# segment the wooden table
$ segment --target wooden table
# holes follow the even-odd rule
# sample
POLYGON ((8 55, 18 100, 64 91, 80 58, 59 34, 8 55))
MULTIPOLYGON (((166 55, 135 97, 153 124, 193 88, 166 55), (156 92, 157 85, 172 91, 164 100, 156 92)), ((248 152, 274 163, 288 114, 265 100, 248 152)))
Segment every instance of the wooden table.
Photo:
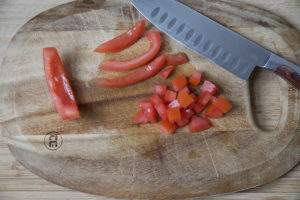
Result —
MULTIPOLYGON (((52 184, 38 177, 27 170, 14 159, 0 135, 0 199, 64 199, 68 198, 77 199, 107 199, 109 198, 96 196, 75 191, 52 184)), ((0 0, 0 63, 2 62, 3 56, 10 40, 19 28, 28 20, 35 15, 47 9, 70 1, 71 0, 54 0, 50 1, 26 0, 16 0, 12 2, 8 0, 0 0)), ((215 197, 203 198, 206 199, 300 199, 300 164, 291 171, 282 177, 268 184, 256 188, 233 194, 224 195, 215 197)), ((286 19, 300 31, 300 0, 268 0, 264 1, 254 0, 239 0, 253 4, 276 13, 286 19)))

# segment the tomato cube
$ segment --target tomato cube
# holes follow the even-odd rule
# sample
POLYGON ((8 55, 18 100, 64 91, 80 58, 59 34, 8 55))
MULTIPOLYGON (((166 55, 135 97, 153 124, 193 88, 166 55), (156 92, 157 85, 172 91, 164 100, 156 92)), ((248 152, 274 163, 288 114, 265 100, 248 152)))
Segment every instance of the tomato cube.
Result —
POLYGON ((223 113, 220 109, 213 105, 210 105, 205 112, 205 116, 213 118, 221 118, 223 115, 223 113))
POLYGON ((176 130, 177 126, 173 123, 171 123, 167 120, 161 120, 159 123, 159 128, 162 132, 163 133, 166 135, 171 135, 176 130))
POLYGON ((176 121, 181 120, 181 114, 180 109, 179 107, 175 107, 173 108, 169 108, 167 111, 168 120, 171 122, 175 122, 176 121))
POLYGON ((213 105, 220 109, 223 113, 227 113, 232 107, 232 106, 224 97, 220 96, 214 103, 213 101, 213 105))
POLYGON ((165 103, 157 94, 153 94, 152 98, 151 96, 151 101, 154 105, 159 104, 164 104, 165 103))
POLYGON ((169 90, 167 90, 165 94, 164 100, 168 103, 169 103, 176 99, 177 93, 173 91, 169 90))
POLYGON ((189 123, 189 117, 188 119, 185 113, 185 110, 181 110, 181 120, 176 121, 176 123, 179 127, 183 127, 189 123))
POLYGON ((177 99, 180 104, 183 108, 185 108, 194 102, 193 96, 192 98, 186 91, 183 92, 179 93, 177 99))
POLYGON ((207 91, 204 91, 204 93, 203 91, 199 97, 198 102, 203 105, 206 106, 208 104, 212 97, 212 94, 207 91))
POLYGON ((167 85, 155 85, 154 88, 154 93, 161 97, 162 98, 164 98, 168 87, 167 85))
POLYGON ((195 113, 192 109, 188 108, 187 108, 183 110, 185 115, 189 120, 195 113))
POLYGON ((163 103, 158 103, 160 104, 155 104, 155 106, 154 106, 157 112, 161 119, 165 120, 166 118, 167 120, 167 111, 168 107, 163 103))
POLYGON ((195 116, 194 115, 191 119, 191 121, 189 126, 190 132, 194 132, 201 131, 208 129, 213 126, 212 125, 212 124, 209 119, 201 117, 195 116))
POLYGON ((146 118, 145 114, 143 110, 141 110, 137 112, 134 118, 134 123, 148 123, 149 122, 147 116, 146 118))
POLYGON ((177 77, 172 80, 173 87, 175 91, 179 91, 181 89, 185 86, 187 85, 187 81, 185 75, 184 74, 177 77))
POLYGON ((212 94, 212 95, 216 94, 219 90, 213 83, 207 80, 205 80, 201 88, 201 92, 205 92, 206 91, 212 94))
POLYGON ((174 100, 170 103, 168 104, 168 108, 180 107, 181 106, 177 99, 174 100))
POLYGON ((202 104, 198 102, 194 104, 192 109, 194 110, 196 114, 199 114, 200 113, 205 109, 206 105, 202 105, 202 104))
POLYGON ((149 100, 143 100, 139 101, 139 107, 144 111, 145 115, 150 122, 155 123, 157 120, 156 112, 154 107, 151 101, 149 100))
POLYGON ((200 83, 202 75, 202 72, 197 70, 195 70, 191 77, 189 79, 189 83, 196 86, 200 83))
POLYGON ((179 89, 178 94, 182 93, 183 92, 191 93, 190 92, 190 91, 188 87, 189 86, 187 86, 183 87, 180 91, 179 89))

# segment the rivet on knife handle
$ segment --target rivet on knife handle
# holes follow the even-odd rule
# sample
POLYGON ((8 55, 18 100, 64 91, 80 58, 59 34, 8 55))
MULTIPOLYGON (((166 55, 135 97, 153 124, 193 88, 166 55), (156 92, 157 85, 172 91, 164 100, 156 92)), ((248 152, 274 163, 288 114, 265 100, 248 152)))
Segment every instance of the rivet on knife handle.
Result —
POLYGON ((300 89, 300 67, 272 53, 268 61, 264 67, 272 70, 287 80, 295 86, 296 88, 300 89))

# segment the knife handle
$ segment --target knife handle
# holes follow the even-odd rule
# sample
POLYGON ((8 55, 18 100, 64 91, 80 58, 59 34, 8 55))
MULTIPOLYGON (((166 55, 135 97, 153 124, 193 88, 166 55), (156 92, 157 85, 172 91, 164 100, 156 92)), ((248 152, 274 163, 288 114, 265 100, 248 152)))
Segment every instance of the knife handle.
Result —
POLYGON ((291 83, 297 88, 300 89, 300 67, 288 61, 277 55, 272 53, 270 57, 264 67, 272 70, 279 75, 284 78, 291 83))

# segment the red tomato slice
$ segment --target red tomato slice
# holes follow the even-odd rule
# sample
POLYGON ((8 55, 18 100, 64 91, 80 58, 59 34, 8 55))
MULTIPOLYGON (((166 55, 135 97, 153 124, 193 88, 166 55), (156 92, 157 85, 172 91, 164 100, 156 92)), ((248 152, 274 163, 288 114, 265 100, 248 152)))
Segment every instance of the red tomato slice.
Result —
POLYGON ((98 83, 100 86, 107 87, 123 87, 135 84, 142 81, 150 78, 157 74, 162 67, 163 67, 165 63, 166 57, 165 55, 161 55, 154 60, 149 64, 142 68, 123 76, 112 79, 100 79, 98 83))
POLYGON ((151 101, 147 100, 143 100, 139 101, 139 107, 143 110, 146 117, 150 122, 155 123, 157 120, 156 112, 153 105, 151 101))
POLYGON ((124 61, 120 61, 108 60, 102 62, 99 66, 100 69, 112 71, 121 71, 133 69, 143 65, 147 63, 155 57, 158 53, 160 49, 161 45, 161 37, 159 33, 155 31, 147 31, 146 34, 146 38, 149 40, 150 44, 150 49, 144 54, 138 57, 131 60, 124 61))
POLYGON ((205 80, 201 88, 202 93, 203 92, 206 91, 212 94, 212 95, 216 94, 219 90, 212 82, 205 80))
POLYGON ((160 76, 165 79, 167 79, 170 74, 174 69, 176 67, 173 66, 165 69, 161 72, 160 71, 160 76))
POLYGON ((59 114, 63 120, 67 120, 79 118, 80 114, 78 108, 72 89, 62 62, 59 56, 57 49, 53 47, 43 48, 43 55, 44 69, 49 90, 51 94, 53 102, 54 103, 59 114))
POLYGON ((221 118, 223 116, 223 112, 217 107, 213 105, 210 105, 205 112, 205 116, 213 118, 221 118))
POLYGON ((164 99, 168 86, 166 85, 155 85, 154 88, 154 93, 158 95, 162 98, 164 99))
POLYGON ((171 65, 175 66, 173 65, 180 65, 188 62, 188 59, 185 53, 180 52, 176 54, 169 54, 167 55, 167 59, 166 64, 167 66, 171 65))
POLYGON ((146 23, 143 19, 142 21, 138 21, 135 25, 126 32, 118 36, 113 39, 106 42, 98 46, 94 51, 94 52, 103 53, 108 53, 117 52, 122 50, 130 46, 138 40, 143 33, 146 25, 146 23))
POLYGON ((189 127, 190 128, 190 132, 194 132, 201 131, 205 130, 213 126, 212 125, 212 124, 209 119, 201 117, 196 116, 194 115, 191 119, 191 121, 189 127))
POLYGON ((171 123, 167 120, 161 120, 159 123, 159 129, 166 135, 171 135, 176 130, 177 126, 173 123, 171 123))
POLYGON ((145 114, 143 110, 139 110, 141 111, 137 112, 134 118, 134 123, 148 123, 149 121, 147 117, 146 118, 145 114))
POLYGON ((155 106, 154 106, 157 112, 160 117, 160 118, 164 120, 167 119, 167 111, 168 107, 163 103, 157 103, 159 104, 155 104, 155 106))

